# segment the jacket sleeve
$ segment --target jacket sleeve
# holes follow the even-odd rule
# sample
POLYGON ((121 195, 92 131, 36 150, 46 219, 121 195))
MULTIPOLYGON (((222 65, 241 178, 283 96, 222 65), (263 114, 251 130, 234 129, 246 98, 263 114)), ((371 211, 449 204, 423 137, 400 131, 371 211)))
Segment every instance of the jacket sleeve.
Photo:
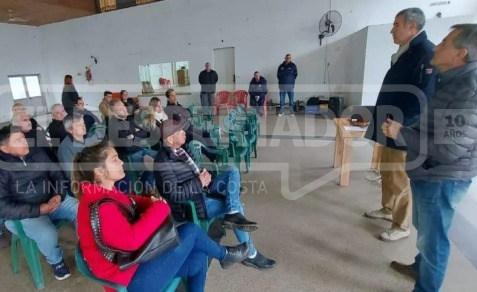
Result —
POLYGON ((139 220, 132 224, 129 223, 126 218, 121 212, 116 205, 110 203, 106 203, 100 206, 99 211, 99 219, 101 223, 101 234, 105 243, 114 248, 126 251, 134 251, 139 249, 150 237, 153 233, 164 221, 168 216, 170 212, 170 209, 168 205, 162 202, 157 202, 152 205, 140 216, 139 220))
POLYGON ((0 175, 0 218, 7 220, 19 220, 27 218, 35 218, 40 216, 40 209, 39 204, 30 204, 18 202, 10 199, 15 196, 11 194, 10 190, 11 190, 10 186, 12 183, 8 178, 8 174, 1 170, 0 175))
POLYGON ((268 87, 267 82, 265 78, 263 78, 263 85, 262 89, 263 87, 262 91, 264 94, 265 96, 268 92, 268 87))
POLYGON ((67 147, 59 147, 57 155, 59 160, 61 169, 64 173, 65 177, 71 181, 71 173, 72 171, 74 158, 73 151, 71 151, 71 148, 67 147))
POLYGON ((218 75, 216 71, 214 71, 214 84, 216 84, 217 83, 219 79, 218 75))
POLYGON ((135 201, 137 203, 138 209, 141 212, 139 213, 144 213, 153 203, 150 197, 139 196, 135 195, 130 195, 135 201))
POLYGON ((179 182, 178 178, 174 172, 171 163, 167 162, 159 162, 157 165, 157 171, 155 171, 156 181, 158 188, 160 192, 166 199, 172 203, 178 203, 183 202, 194 197, 198 195, 202 195, 202 185, 199 178, 192 172, 190 172, 190 175, 184 176, 179 182))
POLYGON ((206 83, 206 81, 204 79, 204 71, 201 71, 199 74, 198 79, 200 85, 201 83, 201 85, 206 83))
POLYGON ((281 63, 278 67, 277 72, 277 79, 280 80, 282 73, 283 72, 280 72, 281 63))
POLYGON ((293 74, 296 80, 298 74, 297 69, 297 67, 294 63, 294 69, 293 74))

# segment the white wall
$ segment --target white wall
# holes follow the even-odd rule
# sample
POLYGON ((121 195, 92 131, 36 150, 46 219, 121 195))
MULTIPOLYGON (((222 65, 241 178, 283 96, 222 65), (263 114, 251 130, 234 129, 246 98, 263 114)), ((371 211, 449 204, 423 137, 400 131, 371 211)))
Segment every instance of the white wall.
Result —
MULTIPOLYGON (((398 46, 393 43, 390 33, 393 24, 387 24, 371 26, 368 29, 365 60, 365 66, 363 90, 361 105, 374 105, 376 101, 378 93, 385 75, 390 66, 391 55, 397 51, 398 46)), ((473 14, 465 16, 460 16, 445 18, 435 18, 428 20, 424 28, 430 41, 437 45, 448 33, 451 26, 458 23, 463 23, 472 22, 474 18, 473 14)))
MULTIPOLYGON (((43 58, 40 43, 39 31, 37 27, 33 27, 20 25, 15 25, 0 23, 0 38, 2 41, 0 47, 0 106, 0 122, 10 120, 10 114, 11 108, 14 102, 9 83, 8 76, 12 75, 29 74, 41 74, 41 81, 45 84, 49 84, 48 74, 45 74, 45 59, 43 58)), ((46 100, 48 100, 47 88, 43 86, 42 91, 46 96, 46 100)))
MULTIPOLYGON (((444 17, 466 14, 477 9, 477 1, 454 0, 450 5, 437 7, 428 5, 434 0, 381 1, 377 0, 333 0, 331 8, 342 13, 343 21, 341 29, 335 36, 325 39, 323 45, 319 46, 318 33, 318 23, 323 14, 330 9, 328 1, 304 0, 170 0, 48 25, 37 28, 28 28, 13 26, 4 27, 0 31, 0 38, 12 40, 7 54, 2 47, 1 55, 10 65, 6 67, 0 66, 0 85, 8 84, 4 76, 19 73, 41 72, 43 81, 54 83, 46 85, 54 101, 60 101, 64 74, 72 74, 78 90, 89 105, 98 106, 104 90, 118 91, 125 88, 133 94, 140 91, 138 65, 186 60, 190 61, 190 72, 193 94, 183 98, 198 102, 197 76, 206 61, 212 61, 214 48, 235 47, 236 61, 237 88, 246 88, 254 70, 260 70, 271 85, 271 90, 276 90, 276 69, 286 53, 292 53, 298 67, 297 98, 302 99, 321 92, 335 91, 335 87, 323 83, 325 72, 325 56, 328 55, 331 82, 339 84, 359 80, 361 76, 354 76, 355 70, 343 71, 348 57, 357 60, 352 50, 356 39, 340 40, 368 26, 391 22, 398 11, 406 7, 420 6, 431 19, 439 10, 444 17), (84 78, 84 69, 92 63, 91 55, 97 57, 99 63, 92 68, 94 85, 88 85, 84 78), (326 51, 326 40, 329 45, 326 51)), ((0 107, 0 117, 8 110, 0 107)), ((272 99, 277 100, 277 92, 271 94, 272 99)), ((347 104, 356 100, 352 97, 347 104)))

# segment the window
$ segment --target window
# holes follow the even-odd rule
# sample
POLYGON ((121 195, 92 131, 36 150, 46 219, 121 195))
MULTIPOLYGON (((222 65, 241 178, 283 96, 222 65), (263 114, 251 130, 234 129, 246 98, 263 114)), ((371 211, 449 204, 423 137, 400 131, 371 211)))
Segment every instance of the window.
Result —
POLYGON ((179 61, 177 62, 143 65, 139 66, 139 74, 141 82, 143 85, 143 93, 149 93, 157 92, 172 87, 184 87, 190 85, 189 72, 189 61, 179 61))
POLYGON ((24 75, 20 76, 9 76, 9 81, 12 94, 14 100, 18 100, 23 99, 35 97, 41 97, 42 95, 40 86, 39 75, 24 75))

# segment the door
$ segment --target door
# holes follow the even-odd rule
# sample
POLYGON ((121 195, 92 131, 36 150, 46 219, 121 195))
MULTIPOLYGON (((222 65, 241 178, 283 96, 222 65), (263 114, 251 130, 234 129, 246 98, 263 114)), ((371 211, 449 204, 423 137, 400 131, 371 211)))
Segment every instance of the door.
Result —
POLYGON ((40 74, 33 74, 31 75, 23 75, 9 76, 9 81, 12 93, 14 103, 21 103, 28 108, 28 113, 33 116, 38 116, 47 114, 48 111, 46 105, 45 99, 42 93, 40 83, 40 74))
POLYGON ((216 91, 217 92, 224 90, 230 91, 231 92, 235 91, 235 56, 234 47, 230 47, 228 48, 222 48, 214 49, 214 59, 213 68, 217 73, 219 78, 216 91))

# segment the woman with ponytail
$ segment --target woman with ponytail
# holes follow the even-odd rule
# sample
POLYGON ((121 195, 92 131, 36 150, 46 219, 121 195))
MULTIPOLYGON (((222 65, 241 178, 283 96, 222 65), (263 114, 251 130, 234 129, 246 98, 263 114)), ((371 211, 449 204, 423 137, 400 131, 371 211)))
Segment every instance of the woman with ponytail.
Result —
POLYGON ((223 247, 213 241, 196 225, 189 223, 177 227, 180 240, 180 245, 146 262, 138 264, 124 270, 120 270, 118 264, 113 261, 109 261, 101 252, 94 238, 90 215, 90 206, 104 198, 112 199, 129 206, 136 205, 136 212, 140 213, 139 219, 130 223, 115 203, 105 203, 100 206, 98 212, 102 239, 105 245, 118 250, 127 251, 134 251, 139 249, 168 217, 170 213, 170 209, 166 202, 160 198, 152 197, 140 197, 132 195, 125 195, 114 188, 114 183, 124 177, 123 163, 119 158, 116 151, 106 143, 102 143, 95 146, 86 148, 76 156, 73 169, 73 191, 80 200, 78 210, 78 229, 79 245, 85 260, 92 273, 99 278, 125 286, 131 292, 136 292, 162 291, 172 279, 178 277, 187 278, 188 291, 200 292, 205 290, 207 266, 207 256, 219 260, 222 267, 226 268, 237 262, 243 261, 248 256, 249 248, 247 244, 242 244, 232 247, 223 247))

